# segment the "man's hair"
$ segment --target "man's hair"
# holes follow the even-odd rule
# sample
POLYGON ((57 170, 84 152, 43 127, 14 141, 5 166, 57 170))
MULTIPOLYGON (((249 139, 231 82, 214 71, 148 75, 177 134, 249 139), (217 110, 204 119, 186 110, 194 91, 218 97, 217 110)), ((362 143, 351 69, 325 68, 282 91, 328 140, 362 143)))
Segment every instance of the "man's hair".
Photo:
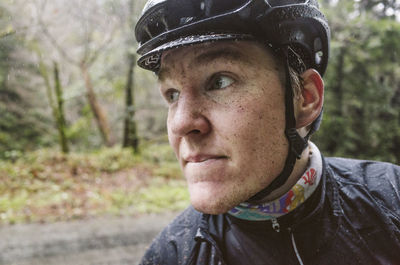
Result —
MULTIPOLYGON (((301 73, 300 73, 292 67, 290 66, 288 67, 289 71, 289 75, 293 92, 294 97, 297 98, 299 97, 303 88, 303 78, 301 77, 301 73)), ((284 63, 282 61, 281 57, 273 53, 273 56, 278 69, 279 74, 279 78, 283 87, 285 87, 287 81, 286 74, 284 67, 284 63)))
POLYGON ((302 78, 300 73, 299 73, 291 67, 289 67, 289 73, 292 87, 294 96, 297 98, 299 97, 303 88, 303 78, 302 78))

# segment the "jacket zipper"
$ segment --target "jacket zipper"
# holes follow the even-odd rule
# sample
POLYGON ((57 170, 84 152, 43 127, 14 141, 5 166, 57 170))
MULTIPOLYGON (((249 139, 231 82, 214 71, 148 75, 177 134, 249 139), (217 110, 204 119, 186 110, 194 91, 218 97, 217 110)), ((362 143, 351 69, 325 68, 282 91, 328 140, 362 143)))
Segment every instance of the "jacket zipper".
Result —
MULTIPOLYGON (((290 228, 288 228, 288 229, 291 239, 292 246, 294 251, 296 255, 296 257, 300 265, 304 265, 304 264, 298 251, 294 237, 294 235, 290 228)), ((277 232, 280 232, 280 225, 277 219, 276 218, 272 218, 271 220, 272 224, 272 228, 277 232)))
POLYGON ((277 232, 280 232, 280 226, 276 218, 272 218, 271 220, 272 224, 272 228, 277 232))

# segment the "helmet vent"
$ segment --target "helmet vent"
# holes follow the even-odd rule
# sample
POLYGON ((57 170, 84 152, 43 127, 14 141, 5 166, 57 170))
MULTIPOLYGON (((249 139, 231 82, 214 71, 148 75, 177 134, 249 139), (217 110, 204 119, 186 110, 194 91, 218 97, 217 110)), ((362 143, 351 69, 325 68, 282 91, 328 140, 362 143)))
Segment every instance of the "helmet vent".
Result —
POLYGON ((316 65, 320 65, 322 61, 324 54, 322 51, 322 42, 321 38, 318 37, 314 39, 314 51, 318 51, 316 52, 315 53, 315 61, 316 65))

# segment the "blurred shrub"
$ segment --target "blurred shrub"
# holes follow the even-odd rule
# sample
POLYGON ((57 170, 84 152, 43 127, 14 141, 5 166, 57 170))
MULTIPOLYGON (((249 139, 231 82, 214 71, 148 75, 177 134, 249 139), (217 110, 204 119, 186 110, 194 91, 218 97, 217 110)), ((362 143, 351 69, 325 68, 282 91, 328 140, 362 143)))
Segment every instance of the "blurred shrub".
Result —
POLYGON ((0 223, 41 222, 49 222, 96 216, 104 214, 128 215, 182 209, 188 205, 188 194, 185 183, 173 153, 167 143, 146 143, 142 147, 142 155, 134 155, 130 149, 115 148, 103 148, 96 151, 84 153, 71 153, 66 155, 52 149, 43 149, 32 152, 8 154, 16 160, 0 161, 0 223))

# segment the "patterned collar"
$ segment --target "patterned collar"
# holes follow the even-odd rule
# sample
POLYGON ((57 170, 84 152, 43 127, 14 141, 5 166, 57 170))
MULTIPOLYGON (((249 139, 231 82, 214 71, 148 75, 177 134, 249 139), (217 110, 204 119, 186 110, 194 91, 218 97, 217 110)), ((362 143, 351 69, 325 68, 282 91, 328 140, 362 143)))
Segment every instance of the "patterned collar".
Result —
POLYGON ((322 160, 321 155, 317 147, 313 143, 309 142, 310 152, 310 158, 308 167, 303 175, 293 187, 287 193, 272 201, 259 204, 252 204, 245 202, 240 204, 229 211, 228 213, 233 216, 240 219, 255 221, 262 221, 274 219, 284 215, 292 211, 305 202, 313 193, 317 188, 322 176, 322 160))

